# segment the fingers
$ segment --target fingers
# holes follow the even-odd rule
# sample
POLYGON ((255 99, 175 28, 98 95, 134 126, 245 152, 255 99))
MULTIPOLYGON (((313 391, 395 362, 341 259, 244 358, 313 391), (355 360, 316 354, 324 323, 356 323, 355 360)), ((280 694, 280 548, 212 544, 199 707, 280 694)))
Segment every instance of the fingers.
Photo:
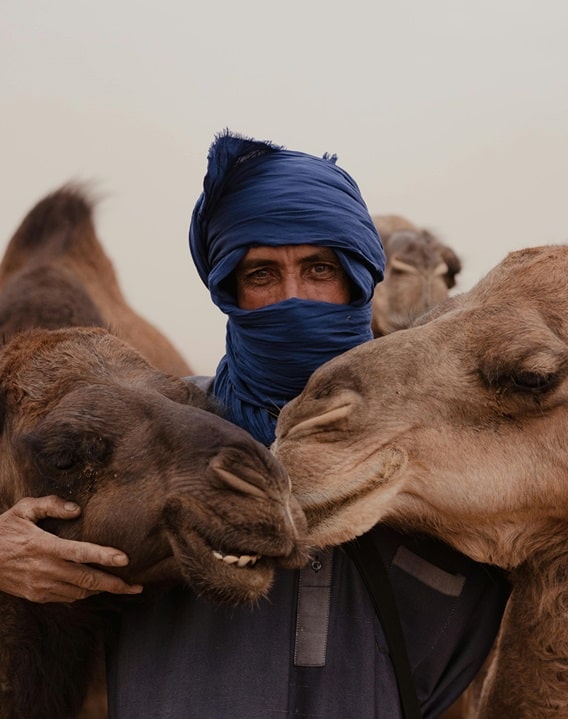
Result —
POLYGON ((54 535, 50 535, 50 550, 57 554, 58 557, 73 562, 84 564, 98 564, 103 566, 116 567, 122 567, 128 565, 129 560, 127 555, 116 548, 108 547, 87 542, 63 539, 54 535))
POLYGON ((76 503, 65 500, 53 495, 36 498, 27 497, 18 501, 9 511, 22 518, 35 523, 47 517, 52 517, 66 519, 74 518, 80 514, 80 508, 76 503))
POLYGON ((116 548, 65 539, 44 531, 36 525, 37 521, 46 517, 59 517, 72 519, 80 514, 80 508, 76 505, 56 497, 23 498, 10 509, 0 515, 0 590, 36 602, 72 601, 102 592, 117 594, 136 594, 142 591, 142 587, 129 585, 121 578, 89 565, 94 564, 111 567, 125 567, 129 561, 127 555, 116 548))
POLYGON ((65 578, 68 584, 77 591, 77 598, 82 598, 91 594, 105 592, 115 594, 138 594, 143 591, 141 585, 130 585, 120 578, 111 574, 83 565, 70 565, 68 574, 65 578))
MULTIPOLYGON (((115 548, 92 544, 92 543, 67 540, 42 532, 41 542, 44 546, 45 553, 54 553, 60 558, 79 563, 90 563, 113 567, 127 566, 129 560, 126 554, 115 548)), ((67 501, 52 495, 36 498, 25 498, 16 503, 8 512, 13 512, 15 516, 29 521, 35 524, 42 519, 49 517, 68 519, 76 518, 80 513, 80 508, 76 503, 67 501)))
POLYGON ((138 594, 142 591, 142 587, 138 585, 129 585, 120 578, 95 569, 79 565, 75 566, 69 563, 62 563, 59 567, 50 573, 45 583, 36 582, 33 586, 21 587, 21 595, 33 602, 43 603, 63 601, 70 602, 86 598, 90 596, 104 592, 115 594, 129 595, 138 594), (57 580, 52 579, 57 576, 57 580))

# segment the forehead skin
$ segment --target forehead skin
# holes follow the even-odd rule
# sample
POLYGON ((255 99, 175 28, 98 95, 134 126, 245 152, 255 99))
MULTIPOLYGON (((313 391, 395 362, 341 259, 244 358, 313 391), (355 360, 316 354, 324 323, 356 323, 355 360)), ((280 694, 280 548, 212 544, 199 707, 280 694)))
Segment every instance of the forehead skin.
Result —
POLYGON ((295 297, 339 304, 349 303, 350 299, 350 286, 349 281, 335 253, 331 248, 308 245, 286 245, 277 247, 261 246, 250 248, 235 270, 238 305, 244 309, 254 309, 295 297))

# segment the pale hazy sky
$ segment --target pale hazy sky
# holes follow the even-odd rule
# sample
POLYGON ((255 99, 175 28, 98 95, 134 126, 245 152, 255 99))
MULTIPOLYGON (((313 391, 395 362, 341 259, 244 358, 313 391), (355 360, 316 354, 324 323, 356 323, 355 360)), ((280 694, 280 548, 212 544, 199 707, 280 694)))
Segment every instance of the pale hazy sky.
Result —
POLYGON ((45 194, 71 179, 89 180, 105 198, 97 210, 98 233, 119 274, 125 294, 133 306, 165 331, 199 372, 212 374, 224 348, 224 316, 213 306, 191 263, 187 242, 189 216, 201 188, 207 150, 216 132, 225 128, 315 154, 337 152, 340 164, 356 178, 372 213, 400 213, 436 232, 460 254, 464 267, 457 290, 467 290, 509 251, 530 245, 568 242, 568 2, 564 0, 365 0, 287 0, 286 4, 254 0, 183 1, 85 0, 0 0, 0 198, 0 245, 2 249, 26 212, 45 194))

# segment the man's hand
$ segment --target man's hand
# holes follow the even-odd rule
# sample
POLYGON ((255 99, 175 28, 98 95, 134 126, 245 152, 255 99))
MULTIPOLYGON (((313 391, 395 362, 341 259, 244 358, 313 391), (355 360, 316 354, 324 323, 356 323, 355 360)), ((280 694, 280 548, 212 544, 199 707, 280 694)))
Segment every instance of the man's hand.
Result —
POLYGON ((88 566, 91 562, 104 566, 125 566, 129 562, 127 555, 117 549, 79 541, 65 540, 39 528, 36 523, 47 517, 74 519, 80 514, 80 506, 53 496, 37 498, 26 498, 19 501, 10 509, 0 515, 0 591, 36 602, 66 602, 84 598, 96 593, 107 592, 118 594, 136 594, 142 591, 142 587, 129 585, 120 578, 88 566))

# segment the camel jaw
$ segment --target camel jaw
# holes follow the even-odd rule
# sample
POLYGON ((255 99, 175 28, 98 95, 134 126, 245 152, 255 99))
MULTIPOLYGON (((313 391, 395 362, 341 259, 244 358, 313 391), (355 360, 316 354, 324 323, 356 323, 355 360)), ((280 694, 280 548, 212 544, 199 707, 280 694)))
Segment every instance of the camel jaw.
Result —
POLYGON ((256 555, 247 555, 227 554, 214 549, 197 535, 189 536, 171 536, 172 549, 182 581, 193 588, 197 594, 218 603, 238 604, 243 603, 252 603, 267 595, 273 581, 275 564, 273 560, 256 555), (225 558, 232 559, 237 561, 225 561, 225 558))
POLYGON ((241 539, 231 538, 229 532, 216 530, 214 520, 210 517, 204 521, 196 521, 196 516, 191 506, 181 498, 169 502, 164 515, 166 532, 182 581, 192 587, 196 593, 218 603, 253 603, 268 594, 273 581, 276 566, 293 569, 302 568, 308 561, 307 543, 305 537, 305 518, 296 501, 291 501, 289 514, 274 521, 271 527, 263 525, 266 536, 251 528, 250 537, 246 540, 249 546, 244 546, 241 539))

